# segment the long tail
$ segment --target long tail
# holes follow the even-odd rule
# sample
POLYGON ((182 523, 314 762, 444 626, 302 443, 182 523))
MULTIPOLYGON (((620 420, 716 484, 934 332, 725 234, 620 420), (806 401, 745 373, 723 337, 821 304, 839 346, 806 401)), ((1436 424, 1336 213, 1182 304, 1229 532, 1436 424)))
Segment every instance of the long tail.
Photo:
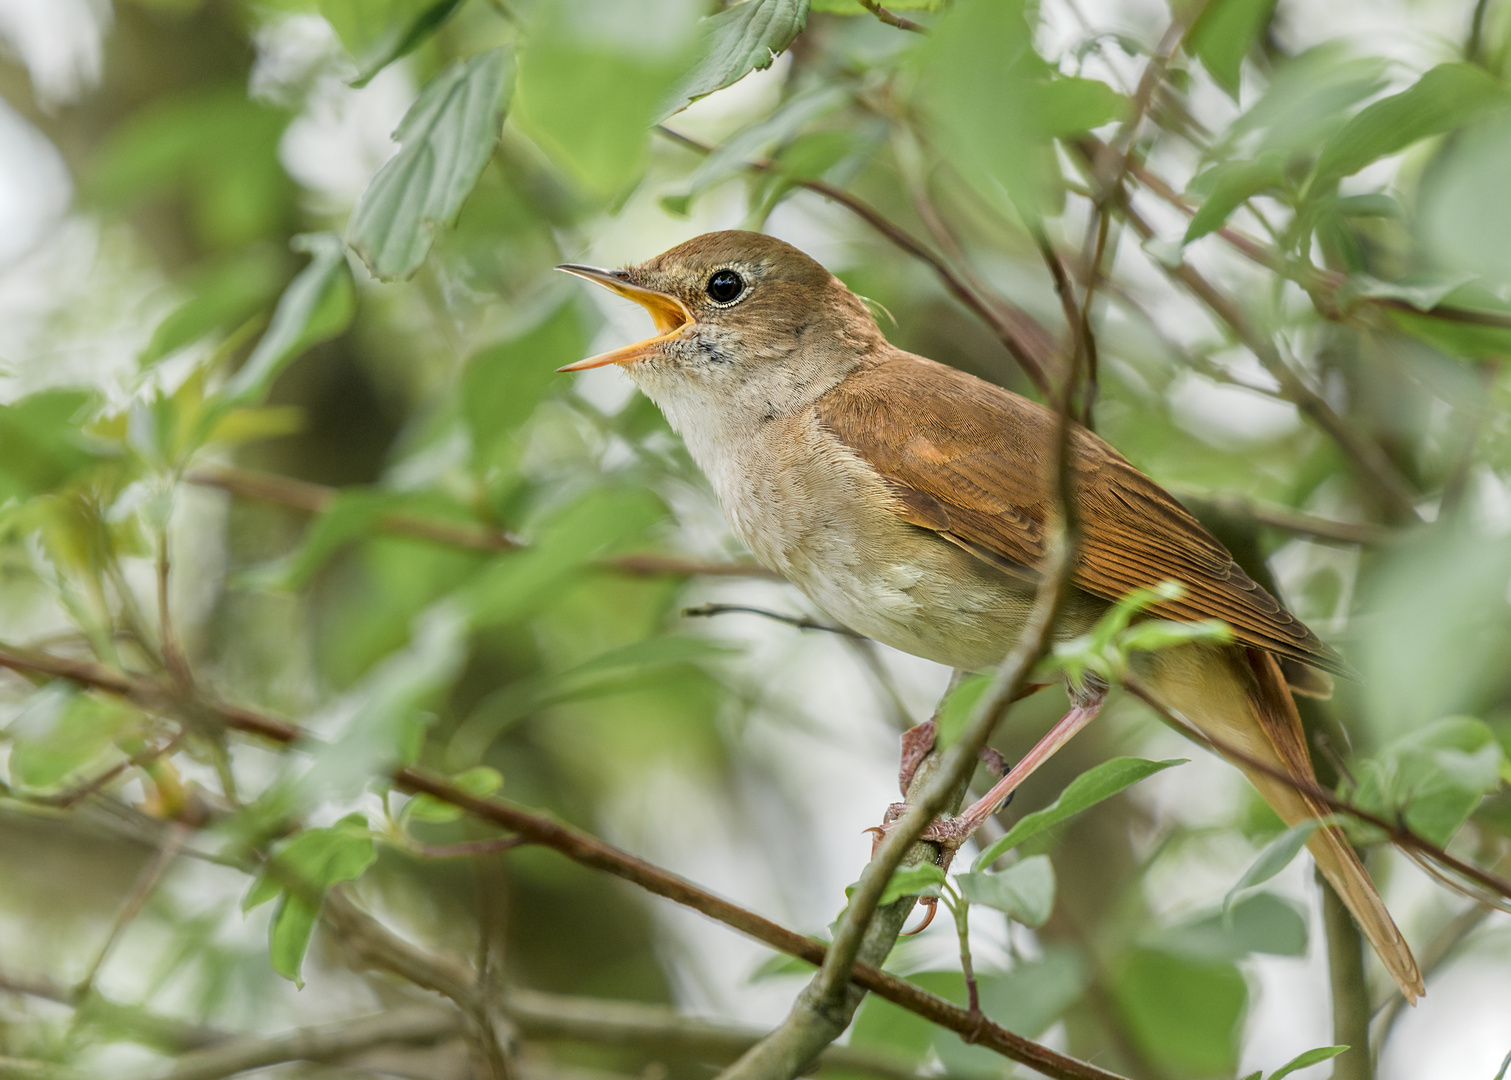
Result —
MULTIPOLYGON (((1150 655, 1138 672, 1158 698, 1215 741, 1232 746, 1254 758, 1315 783, 1300 718, 1277 663, 1267 652, 1244 647, 1187 646, 1150 655)), ((1313 831, 1307 844, 1319 868, 1346 905, 1409 1003, 1425 992, 1418 965, 1352 846, 1337 826, 1324 826, 1313 831)), ((1288 826, 1327 815, 1327 811, 1312 799, 1274 777, 1234 760, 1265 800, 1288 826)))

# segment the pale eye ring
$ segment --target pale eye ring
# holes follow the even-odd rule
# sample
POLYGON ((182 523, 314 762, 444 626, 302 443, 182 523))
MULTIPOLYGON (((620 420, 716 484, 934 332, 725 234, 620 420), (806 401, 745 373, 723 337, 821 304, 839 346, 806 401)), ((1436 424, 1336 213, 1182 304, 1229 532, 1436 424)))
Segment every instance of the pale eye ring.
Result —
POLYGON ((715 271, 709 278, 705 288, 708 295, 716 304, 725 305, 732 304, 742 296, 746 289, 746 284, 740 273, 728 268, 715 271))

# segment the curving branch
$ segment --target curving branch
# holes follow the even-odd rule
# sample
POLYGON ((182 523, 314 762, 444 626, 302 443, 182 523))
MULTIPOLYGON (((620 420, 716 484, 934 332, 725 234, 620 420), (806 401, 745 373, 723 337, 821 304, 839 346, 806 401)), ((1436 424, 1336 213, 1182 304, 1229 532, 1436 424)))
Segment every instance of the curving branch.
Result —
MULTIPOLYGON (((828 947, 578 829, 503 799, 473 795, 425 769, 403 766, 391 775, 396 786, 408 792, 429 794, 531 842, 555 850, 583 866, 609 873, 656 895, 691 908, 777 950, 819 966, 824 963, 828 947)), ((972 1038, 974 1043, 1057 1080, 1124 1080, 1116 1074, 1059 1053, 996 1025, 871 964, 857 962, 845 973, 850 981, 937 1025, 972 1038)), ((152 702, 160 709, 196 712, 211 710, 228 728, 283 744, 312 741, 303 729, 284 720, 223 702, 205 701, 189 703, 174 700, 158 680, 114 671, 97 664, 0 647, 0 666, 29 675, 60 678, 135 701, 152 702)), ((961 762, 963 741, 949 751, 964 773, 975 767, 974 751, 961 762)), ((982 705, 993 705, 999 695, 989 691, 982 705)), ((921 832, 932 815, 915 826, 921 832)))
MULTIPOLYGON (((278 505, 310 514, 319 514, 328 508, 340 490, 274 474, 228 466, 200 466, 186 476, 187 481, 242 497, 278 505)), ((494 552, 512 551, 527 546, 522 540, 502 530, 483 525, 440 521, 400 512, 381 517, 377 527, 385 532, 444 545, 494 552)), ((732 563, 649 554, 636 554, 607 559, 598 564, 603 568, 634 576, 713 576, 781 578, 773 571, 751 562, 732 563)))

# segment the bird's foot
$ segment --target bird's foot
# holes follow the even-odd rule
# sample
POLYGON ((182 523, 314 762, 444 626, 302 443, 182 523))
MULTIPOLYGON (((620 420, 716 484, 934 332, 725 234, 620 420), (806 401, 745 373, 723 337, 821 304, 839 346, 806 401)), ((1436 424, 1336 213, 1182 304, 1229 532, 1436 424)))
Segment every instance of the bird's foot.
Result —
MULTIPOLYGON (((929 719, 904 732, 901 737, 901 753, 899 775, 899 789, 906 796, 918 767, 935 745, 937 728, 935 720, 929 719)), ((1000 753, 989 747, 983 747, 979 753, 982 762, 993 775, 1000 777, 1006 775, 1009 765, 1000 753)))

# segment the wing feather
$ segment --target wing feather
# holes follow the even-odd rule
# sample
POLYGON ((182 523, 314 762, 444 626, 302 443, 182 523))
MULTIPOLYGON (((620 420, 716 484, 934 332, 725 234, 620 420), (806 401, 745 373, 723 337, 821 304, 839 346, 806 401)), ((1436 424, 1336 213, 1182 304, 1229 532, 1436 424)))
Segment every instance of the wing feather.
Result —
MULTIPOLYGON (((1058 423, 1053 411, 967 374, 897 350, 884 359, 858 371, 818 402, 819 419, 844 443, 878 469, 896 498, 899 516, 1013 573, 1033 576, 1045 555, 1046 525, 1053 512, 1046 458, 1058 423)), ((1242 642, 1335 674, 1353 677, 1343 660, 1232 561, 1228 552, 1172 497, 1093 434, 1077 427, 1072 434, 1073 477, 1082 538, 1074 580, 1080 588, 1110 600, 1172 578, 1186 586, 1184 597, 1154 605, 1154 613, 1176 620, 1223 619, 1242 642)))

